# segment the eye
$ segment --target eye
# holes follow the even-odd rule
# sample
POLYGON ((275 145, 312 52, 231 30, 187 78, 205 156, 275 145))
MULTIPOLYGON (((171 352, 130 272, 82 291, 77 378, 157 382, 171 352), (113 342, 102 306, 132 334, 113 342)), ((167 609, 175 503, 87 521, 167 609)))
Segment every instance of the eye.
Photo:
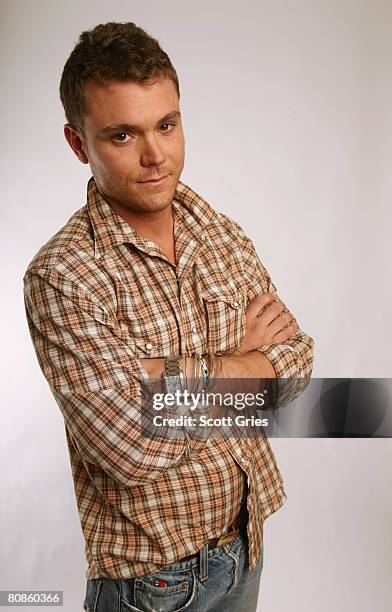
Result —
POLYGON ((174 130, 175 124, 171 123, 163 123, 165 124, 161 124, 160 129, 161 127, 161 131, 165 132, 169 132, 172 131, 173 128, 174 130))
POLYGON ((115 134, 112 138, 115 142, 119 142, 121 143, 128 142, 129 137, 130 138, 129 134, 125 133, 117 133, 119 134, 115 134))

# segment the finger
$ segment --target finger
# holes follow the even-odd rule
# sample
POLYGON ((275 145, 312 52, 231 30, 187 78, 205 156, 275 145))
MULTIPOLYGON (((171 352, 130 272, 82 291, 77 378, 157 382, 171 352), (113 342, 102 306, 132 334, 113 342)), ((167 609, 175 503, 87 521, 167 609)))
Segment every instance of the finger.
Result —
POLYGON ((286 306, 279 299, 266 307, 262 314, 259 314, 259 318, 262 320, 263 324, 267 326, 271 324, 275 319, 283 314, 283 313, 288 312, 286 306))
POLYGON ((278 333, 293 322, 293 318, 290 312, 286 312, 277 317, 267 328, 267 334, 271 335, 272 337, 278 333))
POLYGON ((273 338, 273 343, 283 343, 289 340, 295 335, 299 328, 297 324, 294 320, 290 325, 276 334, 273 338))
POLYGON ((249 303, 246 309, 246 315, 252 317, 258 316, 259 312, 269 304, 276 300, 276 296, 271 293, 265 293, 257 296, 249 303))

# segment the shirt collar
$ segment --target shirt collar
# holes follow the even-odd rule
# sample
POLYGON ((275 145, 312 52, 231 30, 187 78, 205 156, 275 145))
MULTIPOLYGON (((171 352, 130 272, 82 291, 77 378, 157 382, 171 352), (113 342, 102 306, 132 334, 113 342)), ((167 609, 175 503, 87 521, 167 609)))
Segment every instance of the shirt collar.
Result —
MULTIPOLYGON (((98 189, 93 177, 88 181, 87 196, 87 208, 93 230, 95 259, 99 259, 105 252, 114 248, 118 245, 126 243, 132 243, 138 248, 148 253, 154 250, 154 243, 138 234, 135 229, 117 214, 105 200, 98 189)), ((179 181, 173 199, 173 208, 176 222, 182 225, 198 240, 203 238, 203 230, 218 217, 218 213, 202 198, 188 186, 179 181)))

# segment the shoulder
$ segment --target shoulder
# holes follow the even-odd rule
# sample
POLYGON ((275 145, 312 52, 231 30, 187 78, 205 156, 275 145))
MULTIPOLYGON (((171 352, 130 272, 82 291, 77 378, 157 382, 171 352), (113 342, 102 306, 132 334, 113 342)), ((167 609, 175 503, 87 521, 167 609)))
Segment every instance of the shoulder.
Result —
POLYGON ((240 242, 241 241, 248 238, 247 237, 243 229, 238 222, 229 216, 223 213, 218 213, 219 219, 219 223, 222 228, 240 242))
POLYGON ((63 227, 62 227, 43 245, 39 249, 33 257, 26 270, 25 275, 41 271, 54 271, 66 266, 74 260, 82 260, 94 255, 94 249, 93 234, 86 205, 75 212, 63 227))
POLYGON ((105 323, 109 321, 115 300, 112 287, 107 273, 102 267, 102 261, 95 259, 94 236, 86 205, 73 214, 64 226, 57 231, 37 252, 30 262, 23 276, 23 288, 26 304, 38 304, 44 313, 50 313, 51 317, 62 316, 61 308, 68 308, 71 303, 100 321, 105 323))
POLYGON ((49 308, 54 295, 59 300, 69 300, 84 310, 105 321, 113 316, 117 307, 117 300, 115 286, 111 272, 110 257, 96 258, 97 237, 91 216, 91 208, 88 204, 75 211, 65 224, 38 250, 28 265, 23 276, 23 291, 26 300, 38 302, 49 308))
POLYGON ((75 212, 63 227, 58 230, 37 252, 28 265, 23 277, 24 293, 29 295, 33 290, 33 286, 37 287, 42 294, 54 290, 76 301, 81 296, 100 303, 103 308, 107 301, 110 305, 113 300, 112 289, 105 272, 102 267, 102 261, 95 259, 94 234, 86 205, 75 212))
POLYGON ((201 228, 206 229, 211 239, 218 238, 224 242, 235 240, 240 242, 248 240, 247 236, 241 226, 233 219, 225 213, 220 212, 205 199, 190 187, 182 182, 179 182, 176 192, 176 198, 192 215, 200 225, 201 228))

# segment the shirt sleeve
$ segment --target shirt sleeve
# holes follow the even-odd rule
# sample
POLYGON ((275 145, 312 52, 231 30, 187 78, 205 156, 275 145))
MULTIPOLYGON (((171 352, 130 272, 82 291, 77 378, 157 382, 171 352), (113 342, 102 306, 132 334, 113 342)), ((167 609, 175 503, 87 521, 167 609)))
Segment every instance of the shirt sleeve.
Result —
POLYGON ((162 471, 186 460, 190 452, 189 439, 180 427, 171 439, 141 435, 141 412, 144 408, 140 381, 148 376, 141 364, 124 341, 116 335, 116 324, 94 296, 90 295, 84 287, 66 279, 57 271, 26 272, 24 279, 24 293, 26 313, 30 332, 40 366, 64 417, 66 425, 83 460, 99 465, 109 476, 124 486, 134 486, 158 478, 162 471))
MULTIPOLYGON (((284 343, 268 344, 258 348, 269 360, 274 368, 277 379, 306 379, 306 385, 311 376, 313 364, 313 339, 299 328, 294 336, 284 343)), ((275 293, 278 298, 277 289, 259 258, 252 242, 245 234, 241 227, 237 225, 242 246, 242 253, 245 279, 247 284, 247 299, 248 303, 261 293, 275 293)))

